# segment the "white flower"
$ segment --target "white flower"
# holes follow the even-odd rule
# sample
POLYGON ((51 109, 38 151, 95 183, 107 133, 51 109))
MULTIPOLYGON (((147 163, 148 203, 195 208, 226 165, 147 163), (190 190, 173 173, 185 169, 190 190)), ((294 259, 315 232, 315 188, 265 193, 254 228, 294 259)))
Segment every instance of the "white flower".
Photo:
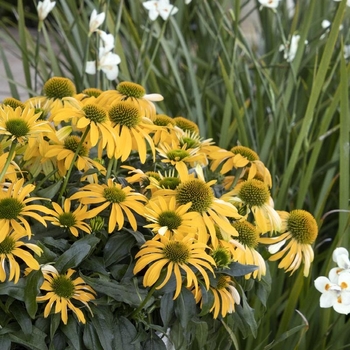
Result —
POLYGON ((185 0, 185 4, 189 4, 192 0, 185 0))
POLYGON ((337 247, 333 252, 332 257, 333 261, 337 263, 338 266, 330 270, 329 275, 330 280, 335 283, 338 283, 339 276, 344 273, 349 273, 350 275, 350 266, 349 253, 346 249, 342 247, 337 247))
POLYGON ((104 22, 105 18, 105 13, 103 12, 99 14, 96 13, 98 12, 94 9, 91 14, 89 25, 89 35, 90 35, 97 30, 98 27, 104 22))
MULTIPOLYGON (((288 60, 286 61, 288 62, 292 62, 294 59, 297 52, 299 40, 300 40, 300 35, 293 35, 290 41, 291 42, 286 43, 286 45, 281 45, 280 47, 280 51, 284 51, 284 59, 288 60)), ((304 43, 307 44, 307 41, 304 43)))
POLYGON ((96 74, 96 68, 103 71, 106 75, 107 79, 112 80, 116 79, 118 75, 119 71, 118 65, 121 61, 120 57, 116 54, 109 51, 106 51, 104 47, 100 47, 99 52, 99 58, 96 66, 96 61, 87 61, 86 66, 85 72, 88 74, 96 74))
POLYGON ((44 21, 47 16, 52 10, 57 2, 53 1, 55 2, 51 2, 50 0, 45 0, 43 1, 39 1, 37 7, 38 16, 40 21, 44 21))
POLYGON ((344 273, 339 276, 338 283, 335 283, 326 277, 324 276, 318 277, 314 282, 316 289, 322 293, 320 300, 320 307, 323 308, 333 307, 336 312, 343 314, 350 314, 350 273, 344 273))
MULTIPOLYGON (((325 38, 330 31, 331 23, 329 20, 326 19, 322 21, 321 25, 324 30, 325 28, 325 31, 320 37, 321 40, 325 38)), ((342 30, 343 29, 343 25, 342 24, 339 26, 339 30, 342 30)))
POLYGON ((277 8, 278 5, 280 0, 258 0, 261 5, 260 10, 263 7, 273 8, 273 9, 277 8))
POLYGON ((149 12, 149 18, 153 21, 160 15, 164 21, 165 20, 171 15, 175 15, 178 11, 178 8, 174 6, 169 3, 169 0, 151 0, 143 3, 143 5, 149 12))
MULTIPOLYGON (((350 8, 350 0, 347 0, 347 4, 346 2, 347 6, 349 6, 350 8)), ((339 2, 342 0, 335 0, 333 1, 339 2)))
POLYGON ((106 52, 111 51, 112 51, 115 45, 114 46, 115 39, 113 35, 112 34, 108 34, 105 32, 101 30, 98 31, 98 32, 102 41, 104 48, 106 52))

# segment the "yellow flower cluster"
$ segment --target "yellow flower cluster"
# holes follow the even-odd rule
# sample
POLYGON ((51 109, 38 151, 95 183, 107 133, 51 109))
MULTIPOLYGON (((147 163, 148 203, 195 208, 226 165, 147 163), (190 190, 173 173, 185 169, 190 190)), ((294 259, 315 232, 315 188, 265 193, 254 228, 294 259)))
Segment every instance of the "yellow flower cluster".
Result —
MULTIPOLYGON (((44 96, 32 98, 23 102, 8 98, 0 107, 0 129, 2 153, 0 157, 0 228, 0 258, 10 260, 10 279, 19 280, 19 268, 14 258, 19 256, 31 269, 38 269, 39 265, 35 258, 17 247, 23 245, 40 255, 41 249, 35 245, 18 241, 24 236, 32 237, 31 225, 25 217, 62 228, 77 238, 82 233, 89 234, 95 231, 88 221, 100 215, 108 217, 107 233, 112 233, 126 227, 136 231, 141 227, 154 235, 140 247, 135 256, 134 275, 143 275, 143 286, 159 289, 173 282, 174 300, 180 295, 182 288, 189 288, 199 306, 203 306, 203 292, 210 293, 214 299, 210 308, 214 318, 233 312, 240 301, 237 281, 227 272, 233 263, 256 266, 255 270, 245 274, 245 278, 261 279, 266 272, 266 262, 259 253, 260 245, 269 245, 270 260, 281 260, 279 267, 292 273, 304 262, 304 276, 308 275, 313 256, 311 245, 317 237, 317 225, 312 215, 299 209, 289 213, 276 211, 270 192, 272 185, 271 174, 254 150, 240 145, 226 151, 215 145, 211 139, 202 139, 196 123, 179 116, 174 118, 157 112, 153 101, 159 101, 163 98, 157 94, 147 95, 143 86, 130 82, 122 82, 113 90, 87 89, 78 94, 70 79, 53 77, 44 85, 44 96), (51 193, 46 197, 29 197, 31 193, 51 193), (33 204, 45 201, 47 205, 33 204)), ((52 304, 56 301, 56 312, 61 312, 62 320, 67 324, 67 306, 75 313, 80 321, 85 321, 84 315, 71 302, 71 298, 80 299, 85 304, 94 298, 94 292, 88 287, 86 294, 80 286, 83 281, 69 283, 73 270, 62 276, 56 271, 50 270, 44 274, 45 280, 42 289, 50 292, 45 296, 38 297, 38 301, 49 300, 44 317, 49 315, 52 304)), ((1 262, 0 281, 6 280, 6 270, 1 262)))

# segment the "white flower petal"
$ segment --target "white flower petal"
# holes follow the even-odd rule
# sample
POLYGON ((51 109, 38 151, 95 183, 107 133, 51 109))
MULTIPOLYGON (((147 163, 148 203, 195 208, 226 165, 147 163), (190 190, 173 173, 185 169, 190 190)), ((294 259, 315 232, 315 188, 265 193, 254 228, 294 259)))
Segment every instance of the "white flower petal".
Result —
POLYGON ((85 72, 92 75, 96 74, 96 61, 87 61, 86 64, 85 72))
POLYGON ((337 296, 335 292, 329 292, 322 294, 320 298, 320 307, 323 308, 328 308, 334 306, 337 302, 337 296))

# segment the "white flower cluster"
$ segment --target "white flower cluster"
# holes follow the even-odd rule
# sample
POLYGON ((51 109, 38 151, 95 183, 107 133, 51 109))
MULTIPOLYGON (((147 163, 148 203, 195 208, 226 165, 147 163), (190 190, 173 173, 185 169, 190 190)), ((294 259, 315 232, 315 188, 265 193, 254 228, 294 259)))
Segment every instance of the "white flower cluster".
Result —
POLYGON ((113 53, 115 39, 112 34, 108 34, 104 31, 98 29, 99 26, 104 22, 105 18, 105 12, 98 14, 94 8, 91 15, 89 25, 89 36, 91 36, 94 31, 98 33, 101 40, 101 45, 99 48, 98 61, 88 61, 86 64, 85 73, 95 75, 97 70, 102 70, 106 75, 107 79, 112 80, 116 79, 118 75, 119 71, 118 65, 121 61, 119 55, 113 53))
MULTIPOLYGON (((149 19, 153 21, 157 19, 159 15, 163 20, 167 20, 170 15, 174 15, 178 12, 178 8, 170 3, 169 0, 151 0, 143 3, 144 8, 149 11, 149 19)), ((185 4, 189 4, 192 0, 185 0, 185 4)))
POLYGON ((345 248, 341 247, 335 249, 332 256, 333 261, 337 263, 337 267, 332 268, 329 273, 328 278, 324 276, 318 277, 314 282, 316 289, 322 293, 320 300, 320 308, 327 308, 332 307, 335 311, 341 314, 350 314, 350 267, 349 252, 345 248))

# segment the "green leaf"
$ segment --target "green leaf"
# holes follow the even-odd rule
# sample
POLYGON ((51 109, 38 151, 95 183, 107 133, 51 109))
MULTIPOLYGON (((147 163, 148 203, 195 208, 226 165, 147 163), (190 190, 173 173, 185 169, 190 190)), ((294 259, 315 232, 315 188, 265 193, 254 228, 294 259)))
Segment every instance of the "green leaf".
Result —
POLYGON ((104 350, 101 345, 99 341, 98 335, 97 335, 93 326, 91 323, 87 323, 84 328, 83 339, 84 344, 87 350, 104 350))
POLYGON ((12 314, 21 328, 23 334, 28 335, 32 333, 32 322, 25 309, 17 303, 13 303, 10 308, 12 313, 12 314))
POLYGON ((39 271, 32 271, 26 278, 26 285, 24 291, 24 300, 26 307, 28 313, 30 317, 34 319, 35 316, 37 311, 38 307, 36 300, 37 295, 39 294, 40 288, 42 284, 44 279, 41 270, 37 270, 39 271))
POLYGON ((113 314, 109 308, 103 308, 99 307, 92 310, 94 315, 91 319, 92 324, 95 330, 103 349, 106 350, 113 350, 114 329, 113 324, 113 314))
POLYGON ((174 315, 174 306, 173 293, 166 293, 161 297, 160 304, 160 315, 165 329, 166 328, 167 328, 171 320, 174 315))
POLYGON ((59 180, 59 181, 53 183, 53 184, 38 191, 36 191, 36 194, 40 197, 51 199, 57 194, 61 187, 63 180, 59 180))
MULTIPOLYGON (((123 302, 135 307, 139 306, 146 297, 148 293, 147 290, 141 289, 136 289, 135 285, 131 283, 119 283, 115 281, 110 281, 99 278, 99 279, 82 276, 85 281, 97 292, 107 295, 118 301, 123 302)), ((145 306, 149 305, 153 303, 153 296, 145 306)))
POLYGON ((13 343, 15 343, 23 345, 32 350, 48 350, 47 346, 45 342, 46 334, 37 328, 38 327, 33 326, 31 334, 24 334, 24 332, 20 331, 12 333, 9 334, 9 337, 13 343))
POLYGON ((196 305, 194 297, 192 293, 186 288, 182 288, 181 292, 177 299, 175 301, 175 313, 180 322, 182 327, 185 329, 190 321, 196 314, 196 305))
POLYGON ((24 301, 24 297, 25 281, 23 278, 20 278, 17 284, 15 284, 11 281, 7 281, 2 283, 0 283, 0 295, 7 295, 21 301, 24 301))
POLYGON ((142 350, 166 350, 166 347, 164 342, 157 336, 152 332, 151 334, 151 338, 150 338, 143 343, 142 350))
POLYGON ((82 349, 81 344, 81 339, 80 341, 81 336, 78 323, 74 317, 68 317, 68 320, 67 325, 62 324, 60 328, 66 337, 67 338, 67 342, 71 345, 72 348, 76 350, 80 350, 82 349))
POLYGON ((128 233, 116 233, 110 237, 105 246, 103 253, 104 253, 105 265, 107 267, 114 263, 118 262, 124 258, 130 255, 130 249, 135 245, 135 240, 133 236, 128 233))
POLYGON ((11 340, 7 337, 9 336, 0 335, 0 349, 3 350, 10 350, 11 348, 11 340))
POLYGON ((132 323, 126 318, 122 316, 117 318, 115 324, 115 328, 114 350, 140 350, 140 344, 132 344, 137 335, 136 329, 132 323))
POLYGON ((198 349, 204 349, 207 342, 208 334, 208 323, 206 322, 198 322, 194 320, 192 320, 195 326, 195 340, 194 340, 198 349))
POLYGON ((227 268, 215 270, 219 273, 225 274, 230 276, 232 277, 236 277, 243 276, 256 270, 258 267, 254 265, 244 265, 237 262, 232 262, 227 268))

